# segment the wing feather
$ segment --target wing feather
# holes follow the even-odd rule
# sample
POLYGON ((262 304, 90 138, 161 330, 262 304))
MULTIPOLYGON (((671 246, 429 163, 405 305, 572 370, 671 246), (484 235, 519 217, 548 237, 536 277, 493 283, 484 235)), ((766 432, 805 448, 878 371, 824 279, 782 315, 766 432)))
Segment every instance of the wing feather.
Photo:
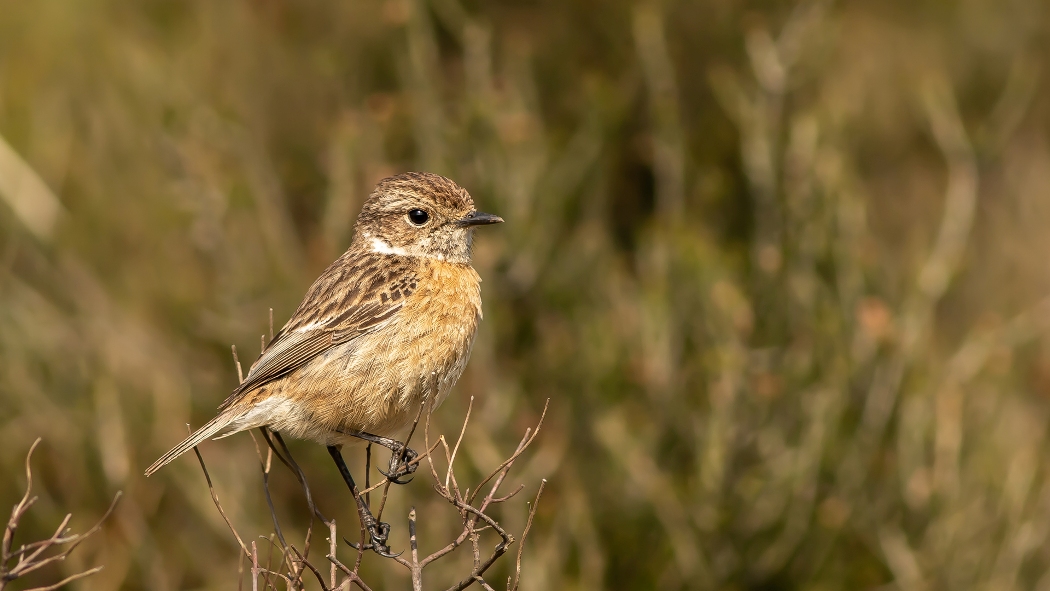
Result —
POLYGON ((414 291, 418 278, 416 261, 408 257, 370 254, 351 258, 349 251, 330 266, 312 286, 297 310, 253 365, 245 379, 220 406, 220 410, 230 407, 248 393, 293 371, 308 361, 335 345, 346 343, 378 329, 393 319, 403 307, 406 298, 414 291))

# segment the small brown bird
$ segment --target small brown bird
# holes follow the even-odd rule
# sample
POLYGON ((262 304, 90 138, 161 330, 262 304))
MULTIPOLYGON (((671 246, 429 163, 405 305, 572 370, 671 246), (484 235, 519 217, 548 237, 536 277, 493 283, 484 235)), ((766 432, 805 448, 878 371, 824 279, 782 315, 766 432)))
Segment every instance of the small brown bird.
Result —
POLYGON ((243 381, 219 407, 218 415, 146 469, 147 476, 208 438, 220 438, 259 426, 300 439, 311 439, 327 446, 352 492, 377 552, 389 554, 385 543, 389 526, 375 521, 356 488, 339 451, 342 445, 371 441, 391 448, 391 480, 413 471, 415 453, 393 439, 410 424, 427 398, 440 405, 465 368, 481 316, 480 278, 470 264, 473 226, 503 222, 499 216, 476 212, 470 194, 449 179, 430 173, 408 173, 381 180, 363 205, 349 249, 320 275, 286 325, 275 335, 243 381))

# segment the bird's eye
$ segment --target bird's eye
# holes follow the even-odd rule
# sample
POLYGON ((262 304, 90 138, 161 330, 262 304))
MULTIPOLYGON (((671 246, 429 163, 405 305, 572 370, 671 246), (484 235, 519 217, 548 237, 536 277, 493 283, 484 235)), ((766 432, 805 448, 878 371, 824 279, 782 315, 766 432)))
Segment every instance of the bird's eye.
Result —
POLYGON ((429 216, 427 212, 421 209, 414 209, 410 211, 409 210, 408 215, 409 219, 414 225, 421 226, 425 224, 429 220, 429 216))

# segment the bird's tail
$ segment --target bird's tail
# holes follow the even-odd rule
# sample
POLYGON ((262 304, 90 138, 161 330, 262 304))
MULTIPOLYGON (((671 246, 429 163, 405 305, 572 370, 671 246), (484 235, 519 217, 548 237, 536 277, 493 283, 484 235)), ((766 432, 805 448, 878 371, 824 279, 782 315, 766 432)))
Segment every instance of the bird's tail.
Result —
POLYGON ((207 439, 211 438, 225 429, 242 416, 242 413, 234 413, 224 412, 214 418, 189 436, 182 442, 159 458, 145 471, 145 475, 149 477, 161 468, 207 439))

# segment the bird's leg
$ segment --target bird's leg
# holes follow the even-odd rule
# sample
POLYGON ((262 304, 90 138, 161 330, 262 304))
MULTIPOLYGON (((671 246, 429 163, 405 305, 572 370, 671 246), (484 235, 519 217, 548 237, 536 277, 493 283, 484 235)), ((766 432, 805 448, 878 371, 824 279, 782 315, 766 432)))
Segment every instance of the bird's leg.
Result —
POLYGON ((349 430, 341 431, 341 433, 380 445, 391 450, 391 458, 389 464, 389 472, 378 469, 389 481, 395 484, 407 484, 412 479, 401 481, 401 477, 412 474, 416 471, 418 464, 412 462, 418 457, 418 453, 405 444, 393 439, 364 432, 349 430))
POLYGON ((389 535, 390 527, 389 523, 380 522, 374 517, 356 485, 345 463, 338 447, 329 445, 327 448, 338 468, 342 477, 348 486, 356 502, 362 525, 366 528, 369 533, 373 549, 377 554, 389 558, 398 556, 390 553, 390 548, 386 544, 389 535))

